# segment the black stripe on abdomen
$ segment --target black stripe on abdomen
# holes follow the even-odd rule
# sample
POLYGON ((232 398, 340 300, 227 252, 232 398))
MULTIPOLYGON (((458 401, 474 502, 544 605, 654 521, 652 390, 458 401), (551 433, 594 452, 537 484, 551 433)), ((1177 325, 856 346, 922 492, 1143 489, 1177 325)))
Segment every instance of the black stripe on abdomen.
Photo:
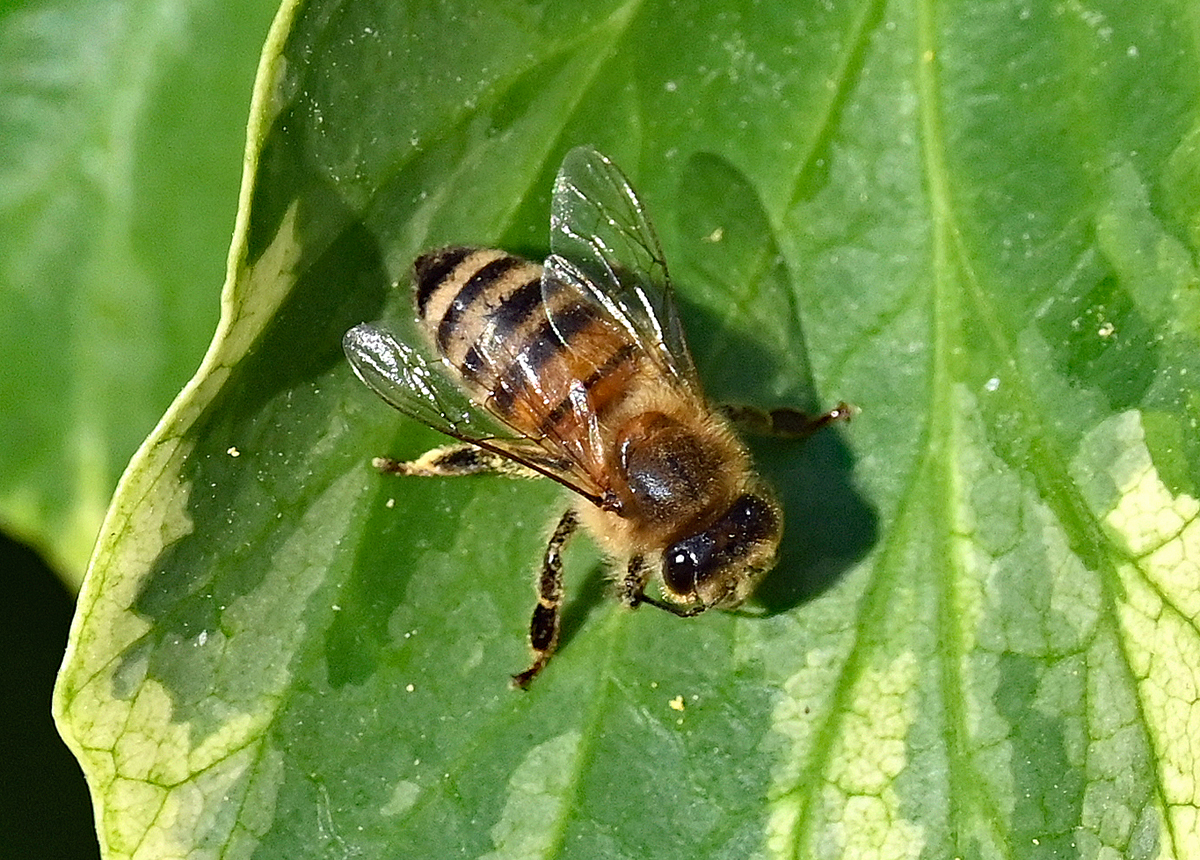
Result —
POLYGON ((487 263, 468 278, 449 305, 438 324, 436 332, 436 342, 443 355, 447 353, 448 348, 463 315, 477 301, 485 294, 487 290, 514 268, 523 264, 522 260, 513 256, 505 255, 487 263))
POLYGON ((564 349, 569 348, 570 339, 599 318, 591 306, 583 303, 574 303, 555 313, 553 323, 548 318, 532 333, 529 339, 508 367, 500 373, 493 394, 494 407, 502 414, 511 414, 515 398, 529 380, 537 380, 546 364, 564 349))
POLYGON ((417 258, 414 264, 415 303, 419 315, 423 320, 428 301, 437 288, 475 249, 467 247, 447 247, 423 255, 417 258))
POLYGON ((503 340, 511 336, 542 304, 542 282, 540 276, 529 280, 504 298, 500 305, 488 314, 490 335, 497 340, 503 340))
POLYGON ((499 305, 487 313, 486 323, 478 341, 467 349, 457 367, 467 381, 484 388, 490 387, 498 370, 494 365, 495 357, 512 352, 504 346, 511 343, 513 338, 519 338, 521 329, 544 308, 543 284, 540 274, 533 277, 503 297, 499 305))

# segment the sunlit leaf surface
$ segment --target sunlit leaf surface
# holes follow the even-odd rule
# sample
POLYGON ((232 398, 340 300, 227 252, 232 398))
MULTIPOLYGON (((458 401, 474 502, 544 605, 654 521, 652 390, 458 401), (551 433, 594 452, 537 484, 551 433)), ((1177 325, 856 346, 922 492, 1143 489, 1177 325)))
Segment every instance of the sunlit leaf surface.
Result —
POLYGON ((248 187, 220 331, 204 366, 124 477, 90 573, 56 705, 92 783, 110 857, 1147 857, 1199 857, 1196 725, 1200 724, 1200 541, 1196 250, 1200 237, 1195 11, 1184 4, 672 4, 315 2, 281 13, 260 79, 248 187), (586 142, 610 154, 637 184, 662 237, 701 374, 715 397, 766 404, 854 402, 861 415, 801 446, 765 442, 755 448, 790 515, 782 561, 748 612, 684 619, 606 601, 596 556, 583 542, 569 552, 565 645, 527 695, 508 690, 508 675, 524 666, 532 571, 561 498, 553 485, 491 479, 383 479, 368 467, 374 454, 417 455, 437 437, 390 411, 353 378, 339 350, 342 331, 361 320, 404 318, 409 263, 420 250, 454 241, 545 255, 549 185, 564 151, 586 142))

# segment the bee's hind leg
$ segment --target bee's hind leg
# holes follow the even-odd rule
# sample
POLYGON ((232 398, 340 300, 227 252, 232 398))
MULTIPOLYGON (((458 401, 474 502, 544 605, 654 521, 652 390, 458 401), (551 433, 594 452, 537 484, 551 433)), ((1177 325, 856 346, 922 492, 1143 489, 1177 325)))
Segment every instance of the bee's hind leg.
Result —
POLYGON ((530 470, 496 452, 483 449, 468 443, 462 443, 436 448, 411 461, 404 461, 383 457, 373 458, 372 465, 383 474, 425 477, 447 477, 480 474, 502 474, 514 477, 529 477, 535 474, 530 470))
POLYGON ((563 514, 551 536, 546 549, 538 582, 538 601, 534 609, 530 624, 530 644, 535 656, 530 667, 512 678, 512 687, 526 689, 547 664, 555 649, 559 635, 561 608, 563 600, 562 565, 561 555, 564 547, 578 527, 578 519, 574 509, 569 509, 563 514))
POLYGON ((737 404, 727 404, 720 407, 722 413, 745 432, 788 439, 799 439, 807 437, 836 421, 848 421, 857 411, 854 407, 841 401, 837 406, 822 415, 814 416, 794 408, 780 408, 768 410, 737 404))

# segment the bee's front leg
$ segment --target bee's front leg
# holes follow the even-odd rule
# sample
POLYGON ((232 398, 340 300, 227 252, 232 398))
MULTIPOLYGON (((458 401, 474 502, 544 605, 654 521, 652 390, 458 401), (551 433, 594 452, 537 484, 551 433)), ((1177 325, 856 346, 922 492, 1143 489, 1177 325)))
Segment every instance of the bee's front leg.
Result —
POLYGON ((569 509, 562 516, 552 534, 546 549, 538 582, 538 602, 535 606, 530 625, 530 644, 535 656, 530 667, 512 678, 514 688, 526 689, 547 664, 556 647, 559 633, 561 608, 563 600, 562 565, 561 553, 564 547, 578 527, 578 519, 574 509, 569 509))
POLYGON ((651 574, 651 569, 641 554, 633 556, 629 561, 625 575, 617 586, 617 599, 624 607, 635 608, 646 600, 645 589, 651 574))
POLYGON ((682 618, 688 618, 697 616, 707 610, 710 607, 702 603, 686 606, 680 606, 643 594, 641 600, 642 602, 682 618))
POLYGON ((653 606, 681 617, 694 617, 709 608, 702 604, 687 606, 679 606, 660 600, 644 593, 653 570, 641 554, 632 557, 628 564, 625 576, 617 586, 617 598, 621 604, 630 608, 635 608, 643 603, 653 606))

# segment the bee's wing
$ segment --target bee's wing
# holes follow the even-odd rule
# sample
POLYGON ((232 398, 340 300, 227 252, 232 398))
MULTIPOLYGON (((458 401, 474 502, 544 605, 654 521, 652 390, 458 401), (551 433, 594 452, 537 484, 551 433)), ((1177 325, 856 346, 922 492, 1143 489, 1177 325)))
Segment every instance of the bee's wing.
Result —
POLYGON ((504 424, 473 402, 442 370, 440 363, 429 360, 420 352, 383 329, 366 323, 353 326, 343 337, 343 347, 352 368, 359 379, 395 409, 446 435, 504 456, 556 481, 598 505, 606 504, 607 492, 577 467, 561 448, 527 436, 504 424))
POLYGON ((698 391, 696 371, 683 333, 661 247, 642 205, 624 173, 604 155, 590 147, 576 147, 567 154, 555 180, 551 208, 551 256, 546 262, 546 276, 577 285, 651 352, 672 376, 698 391))
POLYGON ((500 429, 475 407, 466 395, 441 371, 436 362, 430 361, 419 351, 397 339, 387 331, 366 323, 353 326, 342 339, 344 350, 356 375, 385 401, 401 412, 440 432, 459 439, 488 438, 498 435, 500 429))

